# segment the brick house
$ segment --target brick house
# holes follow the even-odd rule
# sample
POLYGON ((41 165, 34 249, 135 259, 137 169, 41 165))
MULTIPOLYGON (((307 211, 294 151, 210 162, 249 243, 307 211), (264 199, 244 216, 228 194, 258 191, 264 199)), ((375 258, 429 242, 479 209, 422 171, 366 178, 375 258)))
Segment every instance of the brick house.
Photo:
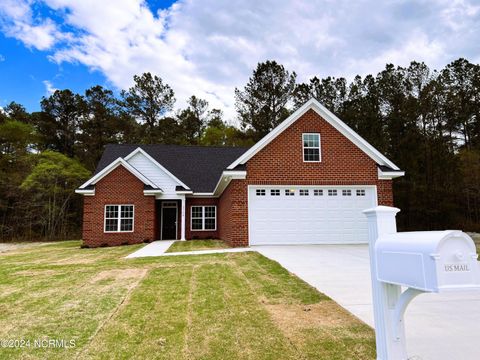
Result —
POLYGON ((233 246, 272 244, 363 243, 367 241, 367 224, 361 210, 378 205, 393 205, 392 179, 405 174, 400 169, 317 101, 312 98, 250 149, 242 148, 161 145, 108 145, 93 176, 76 191, 84 196, 83 242, 88 246, 108 246, 173 239, 221 238, 233 246))

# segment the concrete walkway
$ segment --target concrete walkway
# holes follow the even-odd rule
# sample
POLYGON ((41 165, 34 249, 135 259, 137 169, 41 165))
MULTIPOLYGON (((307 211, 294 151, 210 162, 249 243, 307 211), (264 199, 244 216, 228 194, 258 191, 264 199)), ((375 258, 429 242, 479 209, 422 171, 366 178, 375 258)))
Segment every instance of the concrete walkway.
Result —
POLYGON ((193 251, 177 252, 165 253, 168 249, 176 240, 169 241, 163 240, 161 241, 155 241, 147 245, 131 254, 125 257, 128 258, 150 257, 161 256, 175 256, 198 255, 206 254, 229 253, 234 253, 252 251, 256 251, 255 249, 249 248, 233 248, 221 249, 201 250, 193 251))
POLYGON ((255 249, 249 248, 228 248, 227 249, 223 249, 201 250, 194 251, 176 252, 166 253, 159 255, 162 256, 175 256, 194 255, 210 254, 229 253, 235 253, 252 251, 256 251, 255 249))
POLYGON ((159 256, 165 252, 176 240, 162 240, 160 241, 155 241, 128 255, 126 258, 151 257, 154 256, 159 256))
MULTIPOLYGON (((441 294, 423 294, 416 298, 408 307, 405 321, 409 359, 444 360, 480 360, 480 291, 472 292, 441 294)), ((368 249, 367 245, 312 245, 298 246, 258 246, 252 247, 265 256, 280 263, 285 268, 325 294, 365 322, 373 327, 373 309, 372 304, 368 249)))

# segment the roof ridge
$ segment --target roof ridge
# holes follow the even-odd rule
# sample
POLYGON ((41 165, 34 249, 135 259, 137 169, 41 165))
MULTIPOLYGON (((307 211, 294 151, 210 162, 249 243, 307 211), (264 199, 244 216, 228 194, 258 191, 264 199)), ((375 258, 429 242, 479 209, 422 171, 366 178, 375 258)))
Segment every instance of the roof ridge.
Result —
POLYGON ((124 147, 127 146, 141 147, 160 146, 169 146, 173 147, 190 148, 208 148, 229 149, 246 149, 251 148, 248 146, 221 146, 217 145, 213 146, 203 145, 197 145, 189 144, 185 145, 175 144, 164 144, 160 143, 156 144, 146 144, 130 143, 114 144, 110 143, 105 145, 109 147, 120 146, 124 147))

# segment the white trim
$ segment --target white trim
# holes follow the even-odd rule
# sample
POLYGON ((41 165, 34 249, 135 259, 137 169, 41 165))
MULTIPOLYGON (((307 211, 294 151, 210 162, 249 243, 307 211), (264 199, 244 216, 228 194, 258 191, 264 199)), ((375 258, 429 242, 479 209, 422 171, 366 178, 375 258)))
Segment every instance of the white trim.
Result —
MULTIPOLYGON (((251 226, 252 222, 250 208, 249 209, 250 199, 250 188, 256 188, 260 187, 271 188, 286 188, 299 187, 312 189, 319 188, 323 189, 334 188, 349 188, 353 189, 358 188, 372 188, 374 193, 374 207, 378 206, 378 193, 376 185, 279 185, 263 184, 257 185, 253 184, 247 186, 247 208, 248 230, 248 246, 253 246, 250 244, 251 234, 251 226)), ((323 196, 326 196, 327 192, 324 191, 323 196)), ((312 199, 314 196, 312 192, 312 199)), ((334 244, 339 244, 337 243, 331 243, 334 244)), ((272 243, 271 245, 276 245, 272 243)), ((327 242, 323 244, 328 244, 327 242)), ((352 242, 348 244, 353 244, 352 242)))
POLYGON ((223 171, 221 176, 212 194, 213 196, 217 197, 221 195, 225 189, 233 179, 245 179, 247 174, 247 172, 243 170, 238 170, 234 171, 228 170, 224 170, 226 171, 223 171))
MULTIPOLYGON (((104 207, 104 233, 132 233, 134 232, 135 224, 135 205, 133 204, 105 204, 104 207), (116 231, 107 231, 106 228, 106 210, 108 206, 116 206, 117 208, 118 215, 117 220, 118 222, 116 231), (120 230, 122 217, 121 216, 121 207, 124 206, 132 206, 133 208, 132 226, 132 230, 120 230)), ((125 219, 131 219, 129 218, 122 218, 125 219)), ((115 219, 113 218, 108 218, 111 219, 115 219)))
POLYGON ((302 154, 303 162, 306 163, 317 163, 321 162, 322 158, 321 153, 321 137, 320 133, 302 133, 302 154), (318 147, 305 147, 304 140, 304 136, 307 135, 317 135, 318 137, 318 147), (307 148, 308 149, 318 149, 319 153, 319 160, 305 160, 305 154, 304 150, 307 148))
POLYGON ((405 175, 405 171, 382 171, 379 167, 378 169, 378 179, 381 180, 390 180, 396 178, 401 177, 405 175))
POLYGON ((184 195, 181 200, 181 239, 179 239, 183 241, 186 240, 186 235, 185 237, 186 231, 186 199, 184 195))
POLYGON ((167 174, 170 178, 186 189, 190 189, 190 187, 189 187, 176 177, 163 166, 159 163, 145 151, 142 148, 138 147, 136 149, 126 156, 125 155, 125 160, 127 161, 132 157, 138 153, 140 152, 143 155, 159 168, 161 170, 167 174))
POLYGON ((160 240, 177 240, 178 234, 178 205, 176 201, 174 200, 172 201, 166 200, 161 202, 161 221, 160 236, 160 240), (163 214, 163 209, 165 208, 175 208, 176 219, 175 222, 176 227, 175 230, 175 239, 163 239, 163 227, 164 223, 163 214), (175 206, 170 205, 168 206, 164 206, 165 202, 175 203, 175 206))
POLYGON ((147 178, 131 165, 120 157, 114 161, 79 187, 79 189, 83 189, 89 185, 95 184, 108 174, 119 166, 123 166, 130 172, 145 184, 149 185, 155 188, 158 187, 154 183, 147 178))
MULTIPOLYGON (((195 232, 202 231, 217 231, 217 228, 218 210, 216 205, 191 205, 190 208, 190 230, 195 232), (215 209, 215 228, 213 229, 205 229, 205 219, 206 221, 205 214, 205 207, 214 207, 215 209), (202 209, 202 215, 201 220, 202 218, 202 229, 193 229, 193 208, 196 207, 201 207, 202 209)), ((208 219, 212 219, 210 216, 208 219)), ((198 219, 198 217, 195 218, 198 219)))
POLYGON ((156 190, 145 190, 143 191, 144 195, 149 196, 153 196, 163 194, 163 190, 159 189, 154 189, 156 190))
POLYGON ((94 196, 95 194, 95 189, 77 189, 76 188, 75 193, 84 195, 85 196, 94 196))
POLYGON ((176 191, 176 194, 180 195, 193 194, 193 191, 189 190, 184 191, 184 190, 180 191, 176 191))
POLYGON ((298 119, 306 112, 311 109, 315 111, 324 119, 374 160, 378 165, 386 165, 395 170, 400 170, 396 165, 377 150, 352 129, 331 112, 322 105, 316 100, 312 98, 263 138, 236 160, 228 166, 228 169, 233 169, 240 164, 244 164, 273 140, 282 132, 298 119))

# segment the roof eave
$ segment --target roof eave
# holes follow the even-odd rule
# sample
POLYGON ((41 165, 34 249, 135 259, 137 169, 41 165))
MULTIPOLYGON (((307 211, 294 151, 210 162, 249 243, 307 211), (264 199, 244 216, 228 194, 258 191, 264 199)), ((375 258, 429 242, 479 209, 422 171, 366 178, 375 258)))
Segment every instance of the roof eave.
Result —
POLYGON ((380 169, 378 169, 378 179, 381 180, 390 180, 396 178, 401 177, 405 175, 405 171, 398 170, 396 171, 383 171, 380 169))
POLYGON ((75 193, 80 194, 86 196, 94 196, 95 194, 95 189, 84 189, 78 188, 80 189, 75 189, 75 193))

